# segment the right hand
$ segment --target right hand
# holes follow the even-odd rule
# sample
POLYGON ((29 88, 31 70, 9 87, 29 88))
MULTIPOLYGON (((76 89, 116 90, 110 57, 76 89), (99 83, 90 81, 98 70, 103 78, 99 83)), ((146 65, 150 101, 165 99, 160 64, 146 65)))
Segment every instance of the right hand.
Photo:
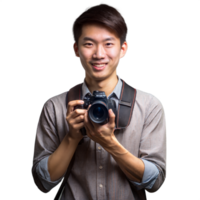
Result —
POLYGON ((84 101, 80 100, 73 100, 75 101, 70 101, 67 106, 67 114, 66 119, 68 123, 69 127, 69 137, 75 140, 76 140, 80 141, 83 137, 80 131, 80 129, 84 127, 84 115, 87 110, 83 109, 75 109, 75 106, 84 104, 84 101))

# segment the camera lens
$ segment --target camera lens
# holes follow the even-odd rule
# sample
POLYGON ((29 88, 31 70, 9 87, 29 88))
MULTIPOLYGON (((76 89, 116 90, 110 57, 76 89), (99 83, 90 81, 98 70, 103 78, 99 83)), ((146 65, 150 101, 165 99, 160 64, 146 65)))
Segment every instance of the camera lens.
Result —
POLYGON ((95 123, 100 124, 104 123, 107 120, 108 116, 108 111, 106 106, 104 102, 100 101, 95 101, 91 106, 88 112, 90 120, 91 120, 95 123))
POLYGON ((93 115, 97 120, 102 118, 104 114, 104 113, 103 109, 99 106, 95 108, 94 107, 93 114, 93 115))

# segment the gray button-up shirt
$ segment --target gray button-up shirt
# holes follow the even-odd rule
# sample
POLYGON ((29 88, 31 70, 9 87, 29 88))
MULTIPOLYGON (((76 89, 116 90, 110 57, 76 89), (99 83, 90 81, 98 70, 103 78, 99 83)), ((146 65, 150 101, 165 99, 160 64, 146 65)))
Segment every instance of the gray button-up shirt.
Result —
MULTIPOLYGON (((163 109, 161 103, 152 95, 137 90, 136 101, 130 125, 124 130, 116 130, 115 135, 119 142, 134 155, 142 159, 145 165, 145 169, 142 181, 142 183, 137 183, 127 179, 111 155, 104 150, 100 145, 91 140, 86 136, 83 143, 77 147, 74 165, 64 191, 63 191, 61 199, 67 199, 71 200, 78 199, 100 199, 104 200, 111 199, 116 199, 141 200, 146 199, 145 194, 145 189, 151 191, 155 191, 160 187, 163 182, 165 177, 166 162, 166 150, 165 127, 165 122, 163 109)), ((66 109, 65 100, 67 92, 52 98, 45 103, 38 126, 36 139, 33 170, 37 172, 39 179, 45 188, 49 190, 62 180, 51 182, 47 167, 48 157, 56 150, 63 138, 68 132, 68 126, 65 119, 66 115, 66 109)), ((119 100, 122 84, 120 78, 113 92, 107 97, 115 99, 118 106, 117 98, 119 100)), ((82 84, 82 93, 84 97, 89 91, 85 83, 82 84)))

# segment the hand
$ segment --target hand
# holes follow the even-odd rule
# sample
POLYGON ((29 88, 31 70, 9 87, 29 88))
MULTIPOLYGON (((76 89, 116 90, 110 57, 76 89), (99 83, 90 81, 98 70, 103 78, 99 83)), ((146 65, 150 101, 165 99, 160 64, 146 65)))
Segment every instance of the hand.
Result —
POLYGON ((67 114, 66 119, 68 123, 69 127, 69 137, 76 140, 80 141, 83 137, 80 131, 80 129, 84 127, 84 115, 87 110, 83 109, 75 109, 74 110, 75 106, 84 104, 84 101, 80 100, 73 100, 75 101, 70 101, 67 106, 67 114))
POLYGON ((88 112, 89 111, 85 112, 84 123, 85 128, 88 136, 89 137, 94 141, 98 143, 103 147, 105 148, 112 144, 113 140, 115 137, 114 133, 115 125, 115 115, 111 109, 110 108, 108 112, 109 116, 109 122, 106 124, 102 125, 96 124, 90 120, 89 120, 88 116, 88 112))

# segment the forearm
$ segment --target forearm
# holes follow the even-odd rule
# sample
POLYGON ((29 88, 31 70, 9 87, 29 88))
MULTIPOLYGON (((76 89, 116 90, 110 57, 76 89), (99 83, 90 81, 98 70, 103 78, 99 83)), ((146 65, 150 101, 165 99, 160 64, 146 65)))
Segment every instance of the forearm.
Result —
POLYGON ((57 180, 63 176, 66 171, 73 156, 79 142, 79 140, 75 140, 66 135, 59 146, 53 154, 49 157, 48 164, 48 169, 50 176, 51 180, 53 181, 57 180))
POLYGON ((143 175, 144 171, 144 164, 142 160, 133 155, 121 145, 115 137, 114 135, 112 138, 112 139, 109 144, 105 147, 104 148, 106 151, 110 153, 117 163, 123 172, 124 172, 128 179, 138 182, 141 182, 142 180, 143 175))

